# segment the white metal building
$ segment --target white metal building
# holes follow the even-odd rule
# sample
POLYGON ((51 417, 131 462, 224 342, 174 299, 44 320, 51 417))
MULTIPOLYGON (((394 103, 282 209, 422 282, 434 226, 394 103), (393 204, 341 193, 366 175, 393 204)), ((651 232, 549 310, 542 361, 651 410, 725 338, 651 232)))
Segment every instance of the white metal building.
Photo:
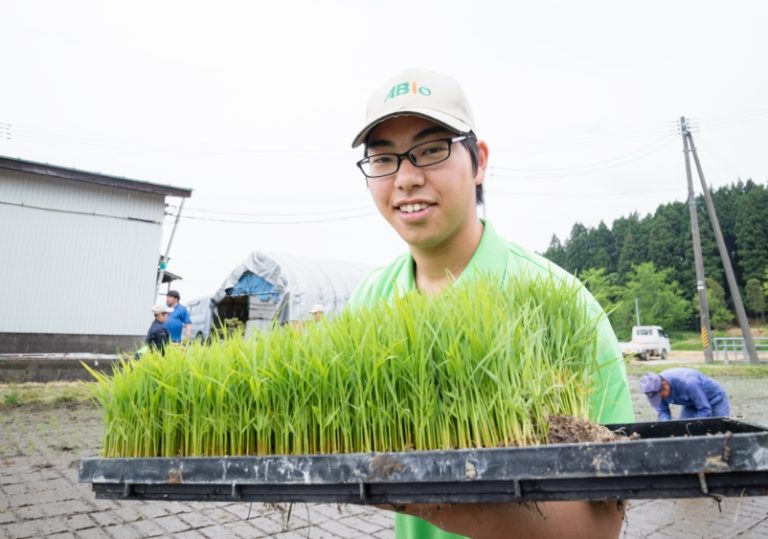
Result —
POLYGON ((93 173, 22 160, 0 157, 0 353, 75 352, 109 353, 132 349, 145 335, 152 318, 150 308, 154 301, 166 196, 189 197, 192 190, 93 173))

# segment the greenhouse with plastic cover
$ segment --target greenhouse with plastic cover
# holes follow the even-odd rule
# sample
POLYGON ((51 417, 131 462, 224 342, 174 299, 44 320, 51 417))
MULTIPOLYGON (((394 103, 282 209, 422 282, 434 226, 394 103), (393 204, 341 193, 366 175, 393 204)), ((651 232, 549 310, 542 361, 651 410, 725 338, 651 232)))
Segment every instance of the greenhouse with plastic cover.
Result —
POLYGON ((311 309, 321 306, 325 316, 331 318, 341 310, 358 284, 373 268, 363 264, 334 260, 253 251, 231 271, 211 300, 215 314, 214 319, 238 319, 245 325, 247 337, 256 329, 266 330, 276 322, 283 324, 305 321, 311 318, 311 309))

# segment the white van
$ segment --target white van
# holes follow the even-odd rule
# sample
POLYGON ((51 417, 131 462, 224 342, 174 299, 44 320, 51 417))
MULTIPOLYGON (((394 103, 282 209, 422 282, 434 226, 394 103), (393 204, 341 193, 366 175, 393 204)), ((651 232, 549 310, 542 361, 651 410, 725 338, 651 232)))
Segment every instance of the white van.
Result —
POLYGON ((204 341, 209 339, 213 327, 215 308, 215 304, 211 296, 206 296, 189 301, 187 305, 191 321, 191 334, 194 339, 204 341))

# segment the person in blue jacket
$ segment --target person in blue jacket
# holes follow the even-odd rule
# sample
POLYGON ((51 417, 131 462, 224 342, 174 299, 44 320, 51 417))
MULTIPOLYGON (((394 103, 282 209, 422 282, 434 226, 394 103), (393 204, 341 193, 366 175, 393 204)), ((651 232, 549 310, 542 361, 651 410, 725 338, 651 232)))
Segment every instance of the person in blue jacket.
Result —
POLYGON ((191 319, 188 311, 186 307, 180 303, 180 294, 174 290, 170 290, 167 294, 166 304, 172 311, 169 315, 167 320, 164 325, 171 337, 172 343, 180 343, 185 335, 187 339, 191 339, 191 319))
POLYGON ((640 388, 646 395, 650 403, 657 412, 659 420, 671 420, 670 404, 682 405, 680 419, 716 417, 726 417, 730 415, 730 409, 728 397, 723 387, 713 380, 695 369, 685 368, 672 368, 664 371, 660 374, 652 373, 645 374, 639 381, 640 388))
MULTIPOLYGON (((162 354, 171 340, 170 334, 164 326, 168 319, 168 315, 173 310, 165 305, 160 304, 153 307, 152 311, 154 315, 154 319, 147 333, 145 340, 147 347, 156 349, 162 354)), ((140 358, 143 352, 139 351, 135 357, 140 358)))

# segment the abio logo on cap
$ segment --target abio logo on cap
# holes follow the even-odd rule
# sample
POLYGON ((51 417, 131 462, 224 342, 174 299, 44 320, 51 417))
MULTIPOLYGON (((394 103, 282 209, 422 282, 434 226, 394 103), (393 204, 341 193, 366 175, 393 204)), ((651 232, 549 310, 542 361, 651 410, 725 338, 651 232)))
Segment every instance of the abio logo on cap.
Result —
POLYGON ((392 86, 385 100, 385 102, 391 99, 411 93, 412 94, 419 94, 423 96, 431 96, 431 89, 425 86, 419 86, 417 82, 402 82, 402 83, 392 86))

